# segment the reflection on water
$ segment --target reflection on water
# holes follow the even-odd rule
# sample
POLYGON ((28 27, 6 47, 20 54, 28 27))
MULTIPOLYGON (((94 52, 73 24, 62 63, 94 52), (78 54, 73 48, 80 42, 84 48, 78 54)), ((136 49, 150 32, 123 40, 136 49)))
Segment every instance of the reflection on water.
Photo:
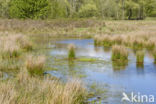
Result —
POLYGON ((107 103, 114 104, 122 104, 121 102, 122 92, 126 92, 128 93, 135 92, 139 92, 143 94, 151 94, 156 96, 156 66, 152 63, 154 62, 153 58, 146 54, 145 57, 144 61, 144 65, 139 66, 141 65, 136 64, 136 60, 135 55, 132 51, 130 51, 129 58, 129 62, 122 63, 118 64, 117 62, 112 62, 111 59, 111 48, 107 47, 94 47, 94 43, 92 39, 87 39, 81 40, 75 39, 77 40, 68 40, 58 41, 54 42, 54 40, 51 40, 51 46, 55 46, 50 52, 51 58, 50 56, 49 62, 52 67, 58 69, 54 74, 52 70, 49 72, 53 75, 57 74, 65 79, 76 77, 81 78, 85 83, 88 87, 87 87, 90 93, 93 92, 95 95, 89 99, 89 101, 101 99, 102 104, 109 104, 107 103), (85 62, 78 61, 68 62, 70 61, 66 60, 68 52, 67 48, 68 44, 75 44, 76 46, 76 57, 79 58, 93 58, 97 60, 97 61, 91 62, 83 61, 85 62))

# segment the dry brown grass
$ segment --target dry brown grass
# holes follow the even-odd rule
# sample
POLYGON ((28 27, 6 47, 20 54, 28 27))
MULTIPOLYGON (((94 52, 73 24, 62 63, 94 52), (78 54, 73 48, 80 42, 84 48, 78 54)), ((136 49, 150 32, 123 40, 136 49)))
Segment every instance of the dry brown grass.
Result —
POLYGON ((86 92, 85 88, 84 88, 83 84, 80 80, 74 79, 69 81, 65 84, 61 83, 60 81, 47 79, 41 79, 33 77, 30 77, 27 71, 22 69, 16 78, 17 79, 10 79, 7 81, 1 81, 0 79, 0 104, 81 104, 85 100, 86 92))

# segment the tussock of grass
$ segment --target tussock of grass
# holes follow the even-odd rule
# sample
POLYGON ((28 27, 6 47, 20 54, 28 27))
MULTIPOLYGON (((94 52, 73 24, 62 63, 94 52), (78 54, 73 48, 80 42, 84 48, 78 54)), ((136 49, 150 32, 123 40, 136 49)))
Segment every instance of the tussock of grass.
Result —
POLYGON ((28 56, 27 56, 26 60, 25 65, 28 70, 28 72, 32 75, 42 75, 44 70, 43 67, 44 69, 45 61, 45 57, 43 56, 34 56, 30 55, 28 56))
POLYGON ((123 46, 118 45, 114 45, 112 48, 112 61, 122 61, 120 62, 125 61, 129 60, 128 59, 128 53, 127 49, 123 46))
POLYGON ((136 54, 136 60, 137 64, 143 64, 144 62, 144 58, 145 54, 144 51, 138 51, 136 54))
POLYGON ((75 59, 76 58, 75 51, 75 45, 71 44, 68 46, 68 59, 71 60, 75 59))

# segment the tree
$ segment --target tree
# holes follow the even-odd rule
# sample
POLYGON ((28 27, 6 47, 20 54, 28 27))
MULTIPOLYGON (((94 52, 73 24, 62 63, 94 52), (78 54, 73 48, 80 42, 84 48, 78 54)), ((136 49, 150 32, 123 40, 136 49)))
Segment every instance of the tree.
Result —
POLYGON ((9 11, 8 13, 9 9, 8 11, 9 7, 9 4, 10 0, 0 0, 0 17, 7 18, 9 17, 9 11))
POLYGON ((48 14, 50 10, 50 5, 48 4, 50 4, 48 0, 12 0, 10 3, 10 7, 9 11, 11 19, 12 18, 24 18, 39 19, 44 19, 48 17, 48 14))

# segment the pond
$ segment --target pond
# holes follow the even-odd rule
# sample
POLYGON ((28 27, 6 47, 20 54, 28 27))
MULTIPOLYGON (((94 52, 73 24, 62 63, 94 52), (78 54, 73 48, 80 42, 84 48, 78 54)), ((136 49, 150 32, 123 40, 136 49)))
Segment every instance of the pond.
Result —
POLYGON ((94 40, 90 39, 75 39, 53 40, 53 39, 47 44, 50 49, 50 52, 48 49, 49 55, 49 64, 53 69, 57 69, 58 70, 53 70, 46 72, 48 73, 59 78, 64 81, 68 79, 76 78, 80 78, 85 84, 91 96, 88 100, 88 102, 99 102, 103 104, 122 104, 121 99, 123 96, 123 92, 124 92, 129 95, 133 92, 138 95, 138 94, 143 95, 152 95, 156 96, 156 65, 152 63, 154 61, 150 54, 149 55, 147 51, 144 61, 144 66, 137 66, 136 64, 136 60, 135 55, 130 49, 129 52, 129 60, 128 65, 122 67, 118 67, 114 66, 111 60, 111 48, 107 47, 98 47, 94 46, 94 40), (76 57, 78 58, 82 58, 85 60, 81 61, 76 61, 70 62, 66 60, 68 55, 68 48, 67 48, 69 44, 74 44, 76 47, 76 57), (87 59, 95 59, 92 61, 87 61, 87 59))

